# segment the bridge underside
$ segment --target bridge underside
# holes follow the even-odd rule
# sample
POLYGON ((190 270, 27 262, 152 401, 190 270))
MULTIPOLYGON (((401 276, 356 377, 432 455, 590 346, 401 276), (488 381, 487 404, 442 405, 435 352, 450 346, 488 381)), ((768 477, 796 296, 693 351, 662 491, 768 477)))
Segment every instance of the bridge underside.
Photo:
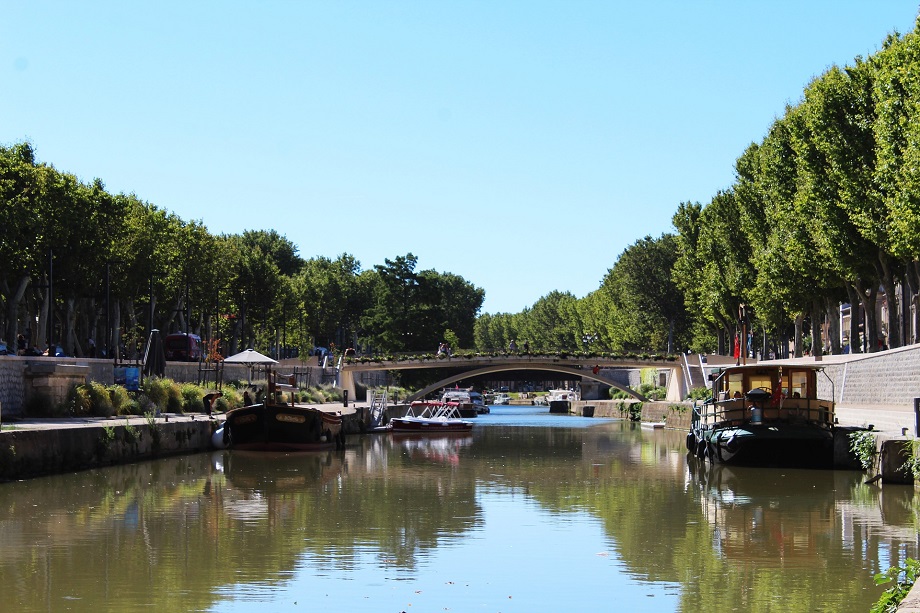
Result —
POLYGON ((420 390, 408 398, 409 402, 423 398, 429 394, 462 380, 495 373, 513 371, 537 371, 561 373, 571 375, 575 378, 593 380, 623 391, 641 401, 647 401, 645 397, 630 388, 599 373, 595 375, 592 370, 588 370, 560 365, 541 365, 523 366, 519 364, 512 365, 493 365, 463 372, 447 377, 420 390))

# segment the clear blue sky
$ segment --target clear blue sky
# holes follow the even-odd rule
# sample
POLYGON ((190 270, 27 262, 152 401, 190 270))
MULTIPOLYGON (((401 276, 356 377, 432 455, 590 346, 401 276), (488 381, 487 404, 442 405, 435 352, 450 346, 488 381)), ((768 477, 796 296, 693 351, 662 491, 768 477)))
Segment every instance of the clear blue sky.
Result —
POLYGON ((101 177, 110 193, 130 192, 187 220, 202 220, 214 234, 273 228, 294 242, 303 258, 351 253, 367 268, 412 251, 419 259, 418 268, 458 274, 487 291, 483 312, 518 312, 555 289, 581 297, 596 289, 623 249, 643 237, 673 231, 670 220, 680 201, 706 202, 733 182, 733 163, 751 141, 759 141, 787 103, 796 103, 808 82, 831 66, 876 52, 889 32, 913 30, 918 1, 659 2, 569 1, 187 1, 0 1, 0 144, 31 140, 40 160, 87 181, 101 177))

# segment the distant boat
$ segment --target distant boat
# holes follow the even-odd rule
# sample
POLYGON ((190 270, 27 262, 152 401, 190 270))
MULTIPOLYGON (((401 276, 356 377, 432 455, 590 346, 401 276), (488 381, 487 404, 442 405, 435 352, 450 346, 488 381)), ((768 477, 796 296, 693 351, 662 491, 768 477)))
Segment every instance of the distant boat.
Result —
POLYGON ((487 404, 486 406, 483 395, 473 390, 456 388, 444 390, 440 399, 436 400, 418 400, 411 403, 411 410, 417 414, 424 410, 437 411, 445 407, 453 407, 456 411, 458 417, 465 418, 472 418, 491 412, 487 404))
POLYGON ((834 400, 818 398, 817 375, 823 368, 805 364, 769 362, 754 365, 726 367, 713 382, 713 397, 693 412, 690 431, 687 436, 687 448, 702 459, 727 464, 828 468, 833 466, 834 400))
POLYGON ((578 394, 575 390, 561 389, 551 389, 545 397, 551 413, 569 413, 571 406, 571 402, 579 400, 578 394))
POLYGON ((477 391, 470 389, 446 389, 441 398, 441 402, 449 404, 452 403, 456 404, 460 416, 465 417, 474 417, 479 414, 485 414, 490 412, 483 396, 477 391))
POLYGON ((547 393, 546 398, 547 402, 560 401, 579 401, 578 394, 575 390, 561 389, 552 389, 547 393))
POLYGON ((461 419, 456 407, 449 404, 441 404, 440 406, 428 405, 416 412, 410 404, 409 412, 405 417, 392 418, 389 423, 390 430, 395 433, 419 433, 438 434, 458 432, 470 432, 473 426, 472 422, 461 419))

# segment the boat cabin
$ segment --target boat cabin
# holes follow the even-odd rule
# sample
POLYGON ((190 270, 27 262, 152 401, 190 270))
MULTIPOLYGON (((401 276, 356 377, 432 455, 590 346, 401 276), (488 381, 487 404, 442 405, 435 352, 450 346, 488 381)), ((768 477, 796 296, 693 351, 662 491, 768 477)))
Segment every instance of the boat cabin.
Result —
POLYGON ((716 376, 713 382, 713 396, 701 412, 704 425, 738 425, 750 423, 764 423, 772 421, 798 421, 830 425, 834 423, 833 401, 818 398, 818 372, 824 374, 822 368, 801 364, 760 364, 756 365, 728 367, 716 376))

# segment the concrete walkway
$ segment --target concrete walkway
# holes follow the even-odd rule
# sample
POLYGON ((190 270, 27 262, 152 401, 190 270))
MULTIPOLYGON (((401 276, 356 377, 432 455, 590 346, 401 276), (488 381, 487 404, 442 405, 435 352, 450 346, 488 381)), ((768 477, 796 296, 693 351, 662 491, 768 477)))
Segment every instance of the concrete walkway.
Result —
MULTIPOLYGON (((114 416, 108 417, 38 418, 34 417, 14 418, 7 420, 0 420, 0 431, 48 430, 89 427, 136 425, 143 425, 148 423, 147 417, 141 416, 114 416)), ((159 413, 155 419, 155 423, 175 423, 208 421, 208 416, 203 413, 159 413)), ((354 415, 359 407, 368 405, 361 403, 351 403, 346 407, 339 403, 329 403, 327 404, 303 404, 297 406, 307 406, 328 413, 339 413, 343 416, 354 415)), ((222 413, 214 413, 213 420, 222 421, 226 415, 222 413)))
POLYGON ((899 437, 903 436, 902 429, 907 428, 907 437, 916 437, 916 418, 912 407, 894 406, 878 406, 870 408, 837 406, 834 411, 841 426, 857 426, 864 427, 873 426, 873 430, 881 433, 888 438, 899 437))

